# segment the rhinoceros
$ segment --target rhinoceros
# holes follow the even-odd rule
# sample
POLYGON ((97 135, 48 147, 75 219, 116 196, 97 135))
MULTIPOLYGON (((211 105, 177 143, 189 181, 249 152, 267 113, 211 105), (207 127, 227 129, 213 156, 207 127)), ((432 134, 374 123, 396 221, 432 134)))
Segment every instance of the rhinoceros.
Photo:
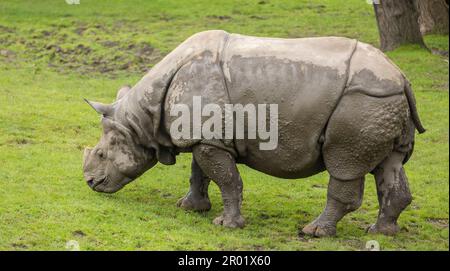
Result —
POLYGON ((121 88, 114 103, 107 104, 85 100, 102 116, 103 135, 95 148, 85 148, 83 169, 85 181, 96 192, 115 193, 159 162, 166 165, 174 164, 179 153, 192 152, 190 191, 176 203, 181 208, 205 212, 211 208, 208 192, 208 185, 212 179, 221 190, 224 211, 212 223, 233 228, 245 226, 241 212, 243 184, 236 164, 240 163, 271 176, 294 179, 304 178, 326 170, 330 173, 326 206, 319 217, 303 228, 302 233, 318 237, 335 235, 337 222, 345 215, 360 207, 363 195, 365 175, 369 173, 375 175, 379 206, 378 220, 367 230, 372 233, 395 234, 399 229, 397 222, 399 215, 411 202, 412 198, 403 166, 413 153, 415 130, 421 133, 425 131, 420 121, 410 83, 399 69, 381 52, 372 46, 354 39, 339 37, 324 37, 291 39, 255 37, 229 33, 221 30, 213 30, 195 34, 186 40, 156 65, 134 86, 121 88), (226 104, 278 104, 278 142, 275 149, 260 150, 261 138, 208 139, 204 138, 174 138, 170 129, 176 117, 169 112, 179 102, 192 108, 192 96, 198 96, 206 102, 218 104, 221 108, 226 104))

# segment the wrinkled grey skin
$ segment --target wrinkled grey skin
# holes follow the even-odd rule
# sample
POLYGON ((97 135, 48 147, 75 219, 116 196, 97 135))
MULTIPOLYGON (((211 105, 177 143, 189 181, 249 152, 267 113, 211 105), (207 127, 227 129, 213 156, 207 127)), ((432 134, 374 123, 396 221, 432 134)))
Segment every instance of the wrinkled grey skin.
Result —
POLYGON ((330 174, 326 207, 320 216, 303 229, 303 233, 316 236, 327 236, 336 234, 336 224, 346 214, 361 206, 365 174, 375 174, 380 208, 378 219, 368 232, 394 234, 398 231, 397 220, 400 214, 412 200, 403 166, 412 155, 415 129, 424 132, 418 116, 411 88, 404 76, 380 51, 369 45, 351 39, 334 37, 295 39, 260 38, 232 34, 222 31, 206 31, 192 36, 162 60, 132 88, 124 87, 118 93, 116 102, 110 105, 88 102, 102 116, 103 136, 95 148, 86 150, 84 160, 84 177, 94 191, 111 193, 117 191, 159 162, 168 165, 174 164, 179 152, 193 152, 190 192, 177 203, 184 209, 207 211, 211 206, 208 196, 208 185, 212 179, 221 189, 224 206, 224 213, 213 221, 226 227, 244 227, 244 220, 240 212, 243 184, 236 165, 240 163, 270 175, 285 178, 304 178, 325 170, 330 174), (279 136, 278 147, 271 151, 259 151, 260 139, 244 140, 175 140, 169 133, 171 123, 177 118, 169 115, 170 110, 177 102, 192 105, 193 95, 202 97, 203 103, 232 104, 249 104, 274 103, 279 105, 279 136))

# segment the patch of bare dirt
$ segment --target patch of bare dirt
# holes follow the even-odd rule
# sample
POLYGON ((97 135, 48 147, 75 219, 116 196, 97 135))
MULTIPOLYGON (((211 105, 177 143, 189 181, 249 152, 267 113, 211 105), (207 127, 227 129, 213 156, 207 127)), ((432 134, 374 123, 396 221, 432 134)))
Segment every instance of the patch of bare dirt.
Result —
POLYGON ((72 234, 74 237, 78 237, 78 238, 86 236, 86 235, 83 231, 79 230, 75 230, 72 234))
POLYGON ((264 16, 252 15, 250 17, 251 19, 262 20, 267 20, 268 18, 264 16))
POLYGON ((28 29, 24 31, 17 31, 11 28, 0 25, 0 60, 5 59, 11 62, 17 56, 25 62, 36 63, 41 63, 61 73, 78 73, 87 75, 100 73, 110 76, 125 72, 142 74, 148 71, 151 67, 162 59, 163 55, 148 42, 140 40, 136 41, 136 36, 141 36, 148 33, 148 29, 140 29, 130 22, 122 21, 107 25, 97 23, 91 24, 75 21, 70 23, 49 25, 46 29, 28 29), (7 47, 20 45, 26 49, 15 52, 7 47))
POLYGON ((435 226, 439 228, 444 229, 449 227, 449 220, 445 218, 428 218, 427 221, 428 222, 435 226))
POLYGON ((449 57, 449 51, 436 49, 434 48, 432 48, 431 51, 433 54, 442 56, 443 57, 448 59, 449 57))
POLYGON ((206 17, 212 19, 225 20, 231 20, 232 18, 231 16, 225 15, 211 15, 206 17))
POLYGON ((7 60, 8 61, 13 61, 15 59, 16 53, 14 51, 5 49, 0 49, 0 56, 7 60))
POLYGON ((11 246, 15 249, 27 249, 28 247, 27 245, 18 243, 12 243, 11 246))
POLYGON ((14 33, 15 31, 13 28, 1 25, 0 26, 0 32, 7 33, 14 33))

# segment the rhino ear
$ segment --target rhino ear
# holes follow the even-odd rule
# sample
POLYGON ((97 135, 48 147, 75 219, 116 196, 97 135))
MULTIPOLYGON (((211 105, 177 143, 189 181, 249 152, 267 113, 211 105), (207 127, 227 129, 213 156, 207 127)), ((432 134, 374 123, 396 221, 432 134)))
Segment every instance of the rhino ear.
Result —
POLYGON ((118 90, 116 97, 116 100, 118 100, 125 96, 127 94, 128 94, 131 89, 131 86, 127 85, 123 86, 118 90))
POLYGON ((157 158, 158 161, 165 165, 172 165, 176 163, 176 159, 175 156, 170 149, 163 146, 160 146, 157 150, 156 152, 157 158))
POLYGON ((97 102, 88 101, 87 99, 83 99, 98 113, 101 114, 106 117, 107 116, 113 116, 114 111, 114 107, 111 105, 101 103, 97 102))

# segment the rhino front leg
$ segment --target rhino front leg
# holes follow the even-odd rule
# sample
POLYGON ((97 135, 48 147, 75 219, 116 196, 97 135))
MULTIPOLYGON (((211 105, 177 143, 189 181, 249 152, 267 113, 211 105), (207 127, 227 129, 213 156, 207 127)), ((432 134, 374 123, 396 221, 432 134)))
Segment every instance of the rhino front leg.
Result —
POLYGON ((328 185, 327 202, 326 207, 320 216, 312 222, 303 228, 303 233, 316 237, 333 236, 336 234, 336 228, 337 222, 341 220, 345 215, 357 209, 361 206, 364 188, 364 177, 351 180, 339 180, 331 176, 330 175, 329 187, 328 185))
POLYGON ((221 149, 208 145, 200 145, 195 146, 193 151, 195 160, 206 175, 210 176, 213 181, 219 186, 222 196, 224 208, 223 214, 212 221, 215 224, 233 228, 242 228, 245 223, 243 217, 241 216, 240 209, 242 202, 242 194, 243 184, 239 173, 236 164, 234 157, 229 153, 221 149))
POLYGON ((206 175, 204 173, 197 163, 193 157, 191 165, 190 190, 186 195, 177 202, 177 206, 182 208, 186 210, 203 211, 207 211, 211 209, 211 205, 208 194, 208 187, 210 182, 210 178, 206 175))

